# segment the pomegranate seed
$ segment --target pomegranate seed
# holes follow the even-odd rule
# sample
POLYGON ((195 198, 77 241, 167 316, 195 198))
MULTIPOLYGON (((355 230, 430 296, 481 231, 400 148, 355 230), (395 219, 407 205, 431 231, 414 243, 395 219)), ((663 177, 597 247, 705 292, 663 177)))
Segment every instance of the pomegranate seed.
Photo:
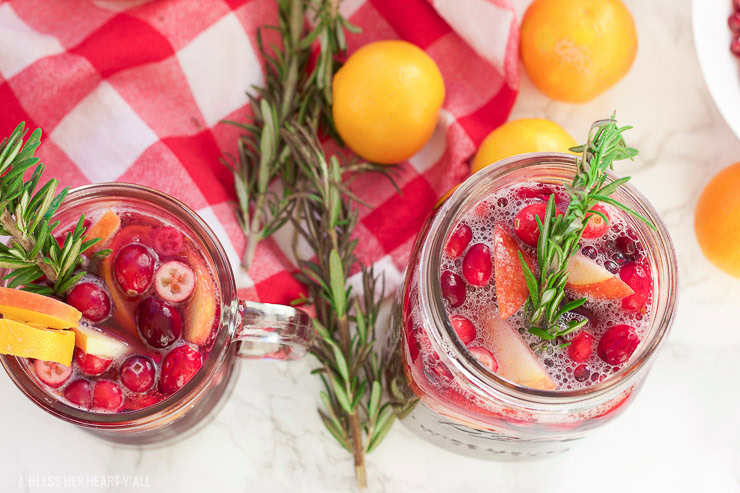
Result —
POLYGON ((99 284, 92 282, 84 282, 74 286, 66 296, 66 302, 80 311, 84 317, 93 322, 100 322, 109 316, 111 309, 110 297, 104 288, 99 284))
POLYGON ((592 246, 587 246, 582 249, 582 254, 589 258, 593 260, 597 257, 597 249, 592 246))
POLYGON ((119 386, 111 380, 100 380, 96 382, 93 393, 93 404, 94 408, 99 410, 114 411, 120 408, 123 402, 122 392, 119 386))
POLYGON ((629 359, 639 344, 640 340, 633 327, 624 324, 611 327, 603 334, 599 343, 597 351, 600 358, 607 363, 614 366, 622 364, 629 359))
POLYGON ((734 33, 740 33, 740 12, 736 12, 732 14, 731 14, 728 19, 728 23, 730 30, 734 33))
POLYGON ((162 227, 154 231, 152 242, 154 250, 161 256, 170 256, 179 254, 182 250, 184 245, 184 238, 181 232, 175 228, 171 227, 162 227))
POLYGON ((449 271, 442 272, 441 278, 442 296, 450 303, 450 307, 457 307, 463 304, 466 298, 466 287, 463 280, 460 276, 449 271))
MULTIPOLYGON (((604 235, 610 229, 610 222, 605 220, 600 215, 589 212, 585 214, 585 218, 587 221, 582 237, 584 238, 591 239, 598 238, 604 235)), ((591 208, 593 210, 601 213, 610 220, 610 216, 604 205, 598 204, 591 208)))
POLYGON ((88 408, 92 401, 92 391, 90 382, 86 380, 78 379, 67 386, 64 391, 64 396, 66 399, 74 404, 83 408, 88 408))
POLYGON ((497 361, 491 352, 481 347, 470 347, 468 349, 475 358, 492 372, 496 372, 498 368, 498 364, 497 361))
MULTIPOLYGON (((540 221, 544 221, 546 213, 546 204, 542 203, 537 203, 525 207, 518 212, 514 220, 514 230, 519 239, 531 247, 536 247, 540 235, 540 231, 537 222, 536 217, 540 217, 540 221)), ((556 208, 556 215, 562 215, 562 212, 556 208)))
POLYGON ((473 235, 470 227, 464 224, 460 224, 455 230, 449 238, 445 248, 447 255, 454 258, 460 257, 471 240, 473 235))
POLYGON ((652 279, 648 268, 639 262, 632 262, 625 265, 620 269, 619 274, 620 279, 626 283, 635 293, 627 297, 622 300, 622 309, 629 311, 640 311, 646 304, 652 291, 652 279))
POLYGON ((123 292, 129 296, 138 296, 145 292, 151 284, 154 276, 154 268, 155 260, 153 256, 147 248, 140 244, 129 244, 120 250, 115 260, 115 276, 117 281, 123 292))
POLYGON ((83 373, 92 376, 99 375, 105 372, 111 365, 113 361, 112 359, 102 358, 92 355, 90 355, 81 350, 77 349, 75 351, 75 360, 83 373))
POLYGON ((130 390, 134 392, 144 392, 150 389, 154 383, 155 377, 155 369, 154 365, 148 357, 138 356, 132 356, 125 360, 121 367, 120 376, 121 382, 130 390))
POLYGON ((508 201, 506 198, 502 197, 497 200, 497 205, 500 207, 505 207, 508 205, 508 201))
POLYGON ((584 382, 589 378, 590 374, 590 369, 588 365, 582 364, 576 367, 574 371, 574 375, 575 379, 579 382, 584 382))
POLYGON ((473 341, 476 336, 476 330, 474 325, 468 318, 458 315, 453 315, 450 319, 452 325, 460 340, 466 345, 473 341))
POLYGON ((169 352, 165 357, 162 364, 160 383, 161 390, 166 393, 173 393, 180 389, 191 380, 201 367, 202 363, 201 353, 196 349, 188 345, 184 345, 176 348, 169 352))
POLYGON ((568 347, 568 354, 573 361, 581 362, 586 360, 592 355, 592 345, 595 338, 589 332, 581 331, 572 339, 571 343, 568 347))
POLYGON ((58 363, 39 360, 34 361, 34 369, 37 376, 42 382, 50 387, 55 388, 61 387, 70 377, 72 373, 72 368, 58 363))
POLYGON ((136 315, 137 326, 142 339, 155 348, 163 348, 167 347, 176 341, 180 336, 182 332, 182 319, 178 310, 174 307, 162 301, 152 297, 149 297, 142 301, 137 308, 136 315))
POLYGON ((466 254, 463 260, 462 268, 465 279, 471 284, 475 286, 485 286, 490 280, 492 272, 492 266, 491 253, 489 247, 481 243, 479 243, 472 246, 466 254))

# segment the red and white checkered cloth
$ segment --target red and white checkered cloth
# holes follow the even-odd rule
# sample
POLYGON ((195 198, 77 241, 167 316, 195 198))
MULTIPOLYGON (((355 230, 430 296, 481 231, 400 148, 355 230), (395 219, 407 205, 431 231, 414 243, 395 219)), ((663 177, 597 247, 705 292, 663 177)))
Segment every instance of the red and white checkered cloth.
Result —
MULTIPOLYGON (((291 231, 284 230, 259 245, 250 273, 238 268, 245 243, 234 214, 235 197, 231 173, 217 160, 225 153, 235 154, 238 128, 218 122, 224 119, 244 121, 247 113, 245 90, 263 82, 262 62, 255 47, 258 26, 278 23, 275 0, 161 0, 156 1, 14 0, 0 2, 0 138, 7 136, 22 119, 31 128, 42 127, 44 138, 37 154, 47 166, 47 175, 59 178, 62 185, 73 187, 94 182, 118 181, 139 183, 167 192, 194 208, 219 235, 235 270, 241 297, 283 304, 295 299, 301 288, 290 275, 296 270, 291 250, 291 231)), ((506 120, 518 92, 518 27, 510 0, 344 0, 339 10, 364 32, 348 36, 350 53, 371 41, 402 38, 422 47, 439 65, 446 85, 446 98, 435 133, 424 149, 401 166, 397 182, 404 193, 399 196, 381 176, 365 176, 355 189, 375 208, 360 211, 358 255, 365 262, 372 262, 385 273, 389 295, 398 286, 415 236, 428 212, 442 194, 469 174, 468 160, 486 134, 506 120)))

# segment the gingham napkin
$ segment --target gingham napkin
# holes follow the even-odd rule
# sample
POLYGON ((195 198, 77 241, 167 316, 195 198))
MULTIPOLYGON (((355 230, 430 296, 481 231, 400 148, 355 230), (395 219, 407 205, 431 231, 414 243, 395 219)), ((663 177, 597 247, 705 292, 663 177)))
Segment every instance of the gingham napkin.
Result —
MULTIPOLYGON (((14 0, 0 2, 0 138, 7 136, 22 119, 30 128, 41 127, 44 134, 38 155, 47 166, 47 173, 69 187, 104 181, 133 182, 157 188, 189 204, 212 226, 224 245, 235 271, 241 297, 283 304, 295 299, 301 288, 290 274, 296 270, 291 247, 292 233, 286 228, 260 245, 249 273, 238 267, 246 243, 234 215, 233 179, 218 157, 235 152, 238 128, 218 122, 224 119, 244 121, 247 113, 245 90, 263 81, 262 62, 256 51, 256 32, 259 26, 278 23, 275 0, 162 0, 154 1, 14 0)), ((439 65, 446 85, 446 98, 435 133, 425 148, 400 167, 397 182, 404 193, 400 195, 380 176, 366 176, 354 188, 374 209, 363 208, 360 214, 358 256, 385 273, 389 295, 398 285, 415 237, 427 213, 442 194, 469 174, 468 160, 486 134, 505 121, 516 98, 518 83, 517 53, 518 27, 510 0, 344 0, 339 10, 364 31, 347 37, 351 53, 366 43, 383 39, 405 39, 423 48, 439 65)))

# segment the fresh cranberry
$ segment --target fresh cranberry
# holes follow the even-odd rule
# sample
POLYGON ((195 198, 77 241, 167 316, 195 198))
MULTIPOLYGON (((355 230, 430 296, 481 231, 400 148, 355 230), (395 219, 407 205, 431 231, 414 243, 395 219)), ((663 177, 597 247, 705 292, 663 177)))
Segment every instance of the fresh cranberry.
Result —
POLYGON ((189 382, 202 366, 202 360, 201 353, 196 349, 188 345, 184 345, 176 348, 169 352, 165 357, 163 361, 161 370, 160 387, 163 392, 168 393, 173 393, 180 389, 189 382))
POLYGON ((127 411, 132 411, 142 409, 153 405, 163 400, 164 396, 159 393, 155 394, 142 394, 126 396, 122 410, 127 411))
POLYGON ((575 379, 579 382, 584 382, 589 378, 590 374, 590 370, 589 366, 585 364, 581 364, 576 367, 574 371, 574 375, 575 379))
MULTIPOLYGON (((537 203, 522 208, 516 215, 514 221, 514 230, 519 239, 530 246, 536 247, 540 234, 540 230, 535 217, 539 217, 541 222, 544 222, 547 205, 543 203, 537 203)), ((562 212, 556 208, 556 215, 562 215, 562 212)))
POLYGON ((587 360, 592 355, 592 346, 594 339, 593 335, 585 331, 580 331, 571 341, 571 343, 568 347, 568 354, 573 361, 580 362, 587 360))
POLYGON ((730 28, 733 33, 740 34, 740 12, 736 12, 732 14, 731 14, 728 19, 728 24, 730 28))
POLYGON ((178 310, 174 307, 156 298, 150 297, 145 299, 138 305, 136 313, 136 320, 140 335, 149 345, 155 348, 163 348, 167 347, 176 341, 180 336, 182 332, 182 319, 178 310))
POLYGON ((587 246, 582 249, 582 254, 587 257, 593 260, 597 257, 597 249, 592 246, 587 246))
POLYGON ((144 392, 150 389, 154 383, 155 377, 155 367, 149 358, 139 355, 130 357, 121 365, 120 376, 121 382, 130 390, 134 392, 144 392))
POLYGON ((476 359, 490 370, 490 371, 495 372, 498 370, 498 365, 497 361, 491 352, 481 347, 469 347, 468 349, 476 359))
POLYGON ((100 380, 96 382, 93 392, 93 404, 94 408, 99 410, 114 411, 119 409, 123 402, 123 396, 120 387, 112 381, 108 380, 100 380))
POLYGON ((445 251, 449 257, 455 258, 460 257, 471 240, 473 235, 470 227, 464 224, 460 224, 455 230, 449 238, 445 247, 445 251))
POLYGON ((34 363, 34 369, 37 376, 43 383, 53 388, 59 388, 69 379, 72 373, 72 368, 55 362, 36 360, 34 363))
POLYGON ((93 355, 90 355, 79 349, 75 349, 75 360, 83 373, 92 376, 99 375, 105 372, 111 365, 113 361, 112 359, 98 357, 93 355))
POLYGON ((466 298, 466 288, 465 283, 460 276, 449 271, 442 272, 441 278, 442 296, 450 303, 450 307, 457 307, 463 304, 466 298))
POLYGON ((170 256, 179 254, 182 250, 184 246, 184 238, 181 232, 175 228, 171 227, 161 227, 154 231, 152 241, 153 247, 158 254, 162 256, 170 256))
POLYGON ((646 304, 650 296, 652 289, 652 279, 648 268, 640 262, 630 262, 622 267, 619 272, 620 279, 628 285, 634 292, 634 294, 622 299, 622 309, 629 311, 640 311, 646 304))
POLYGON ((103 287, 93 282, 83 282, 76 285, 70 290, 66 296, 66 302, 80 311, 84 317, 93 322, 99 322, 107 318, 111 310, 111 303, 109 295, 103 287))
POLYGON ((476 330, 474 325, 468 318, 458 315, 453 315, 450 319, 452 325, 460 340, 466 345, 473 341, 476 336, 476 330))
POLYGON ((740 37, 738 37, 731 42, 730 47, 731 52, 736 56, 740 57, 740 37))
POLYGON ((607 363, 613 366, 620 365, 629 359, 639 344, 640 340, 634 328, 628 325, 623 324, 611 327, 603 334, 599 342, 597 351, 600 358, 607 363))
POLYGON ((475 286, 483 286, 487 284, 491 278, 493 266, 492 265, 491 253, 489 247, 481 243, 479 243, 472 246, 466 254, 463 260, 462 268, 465 279, 471 284, 475 286))
POLYGON ((64 396, 66 399, 74 404, 83 408, 88 408, 92 401, 92 391, 90 382, 83 379, 78 379, 67 386, 64 391, 64 396))
MULTIPOLYGON (((585 214, 585 218, 587 221, 586 226, 582 235, 583 238, 592 239, 601 237, 609 230, 610 222, 606 220, 598 214, 589 212, 585 214)), ((600 204, 596 204, 591 210, 601 213, 608 219, 611 219, 605 207, 600 204)))
POLYGON ((129 244, 120 250, 115 260, 115 276, 117 281, 123 292, 129 296, 138 296, 145 292, 151 284, 154 276, 154 269, 155 261, 154 257, 146 247, 140 244, 129 244))

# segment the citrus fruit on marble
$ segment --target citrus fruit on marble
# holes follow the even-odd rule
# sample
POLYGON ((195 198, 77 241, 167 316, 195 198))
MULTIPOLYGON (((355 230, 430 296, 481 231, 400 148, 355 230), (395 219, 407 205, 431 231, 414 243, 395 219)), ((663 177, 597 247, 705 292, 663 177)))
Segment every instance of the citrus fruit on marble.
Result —
POLYGON ((698 242, 707 258, 719 268, 731 275, 740 278, 740 161, 719 172, 706 186, 699 199, 695 215, 695 230, 698 242))
POLYGON ((445 87, 439 68, 431 57, 418 47, 406 41, 392 40, 371 43, 357 50, 336 74, 333 81, 333 116, 338 133, 344 141, 355 153, 370 161, 383 164, 391 164, 406 160, 422 148, 432 135, 435 128, 439 112, 445 96, 445 87))
POLYGON ((22 323, 4 317, 0 322, 0 353, 58 363, 67 366, 71 366, 75 343, 75 332, 68 330, 49 329, 22 323))
POLYGON ((522 23, 520 35, 520 51, 524 67, 535 85, 550 98, 565 102, 578 103, 591 100, 608 89, 625 76, 631 67, 636 55, 638 42, 634 21, 629 11, 620 0, 535 0, 526 11, 522 23))
POLYGON ((550 120, 530 118, 510 121, 492 131, 482 142, 476 154, 471 167, 471 172, 474 173, 494 162, 519 154, 530 152, 552 151, 557 152, 568 152, 568 149, 578 145, 574 138, 567 133, 564 129, 550 120))

